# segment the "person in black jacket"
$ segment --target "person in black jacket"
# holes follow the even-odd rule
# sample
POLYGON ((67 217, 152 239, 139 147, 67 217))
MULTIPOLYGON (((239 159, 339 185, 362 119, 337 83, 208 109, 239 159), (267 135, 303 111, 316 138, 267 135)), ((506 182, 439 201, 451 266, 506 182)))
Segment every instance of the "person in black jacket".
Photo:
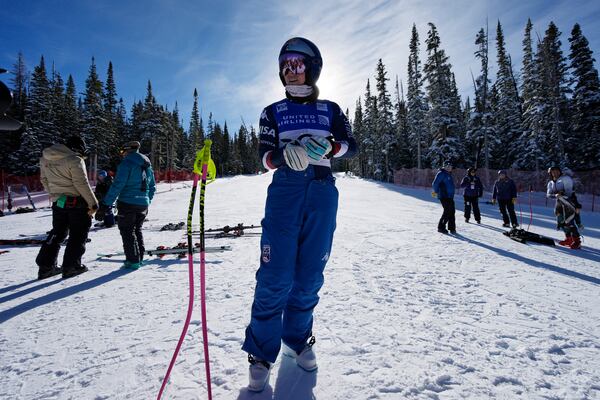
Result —
POLYGON ((467 175, 462 179, 461 186, 464 190, 464 214, 465 222, 469 222, 471 213, 471 209, 473 209, 474 218, 479 225, 481 222, 481 217, 478 200, 483 194, 483 186, 479 177, 478 178, 476 168, 472 167, 467 170, 467 175))
MULTIPOLYGON (((94 192, 98 201, 101 201, 108 192, 109 191, 113 181, 113 178, 104 170, 99 170, 97 173, 97 183, 95 187, 94 192)), ((115 225, 115 216, 111 208, 103 213, 100 212, 96 213, 95 219, 98 221, 103 221, 103 226, 108 228, 115 225)))
POLYGON ((498 201, 499 208, 503 218, 503 226, 516 228, 519 226, 514 206, 517 201, 517 190, 514 181, 508 177, 505 170, 500 170, 498 173, 498 180, 495 182, 493 192, 493 198, 492 203, 494 204, 498 201))

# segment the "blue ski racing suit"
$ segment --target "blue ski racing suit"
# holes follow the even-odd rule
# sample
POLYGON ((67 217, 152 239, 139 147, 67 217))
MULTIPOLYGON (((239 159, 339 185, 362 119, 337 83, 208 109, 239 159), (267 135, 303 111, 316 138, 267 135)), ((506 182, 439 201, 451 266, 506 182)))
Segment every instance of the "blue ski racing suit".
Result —
POLYGON ((276 360, 282 342, 297 352, 302 351, 308 339, 312 335, 313 311, 319 300, 318 293, 324 282, 323 272, 330 255, 335 227, 338 202, 338 193, 331 170, 331 158, 349 158, 357 153, 357 145, 352 136, 349 121, 336 103, 325 100, 302 102, 284 99, 265 108, 261 114, 259 154, 266 169, 276 169, 268 191, 262 229, 260 266, 256 274, 256 285, 250 323, 247 328, 243 350, 261 359, 272 363, 276 360), (330 153, 319 161, 311 161, 305 171, 296 171, 287 166, 283 152, 286 145, 290 143, 298 144, 306 136, 320 136, 328 138, 333 147, 330 153))

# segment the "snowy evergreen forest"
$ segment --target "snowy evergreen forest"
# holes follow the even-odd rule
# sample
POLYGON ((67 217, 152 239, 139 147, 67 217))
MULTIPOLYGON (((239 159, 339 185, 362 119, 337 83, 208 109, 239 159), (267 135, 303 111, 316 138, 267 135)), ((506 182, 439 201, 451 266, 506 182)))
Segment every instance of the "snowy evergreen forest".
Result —
MULTIPOLYGON (((532 22, 527 20, 522 41, 523 62, 520 69, 513 66, 499 21, 495 30, 496 66, 489 59, 489 28, 481 28, 474 37, 474 56, 480 63, 480 70, 473 73, 473 98, 461 99, 450 61, 444 50, 440 35, 435 25, 431 22, 424 42, 425 54, 421 53, 421 39, 414 24, 410 40, 406 87, 396 77, 392 96, 387 70, 381 58, 377 64, 374 86, 367 80, 365 94, 357 99, 352 121, 355 136, 361 147, 360 156, 338 165, 338 169, 350 170, 363 177, 388 180, 395 168, 437 168, 443 160, 451 160, 460 167, 515 168, 525 170, 544 170, 553 162, 580 171, 600 168, 600 85, 592 51, 578 23, 571 29, 568 52, 563 52, 560 29, 551 21, 543 37, 535 37, 532 22)), ((206 125, 198 112, 198 92, 193 90, 194 102, 188 129, 183 128, 177 105, 171 110, 157 103, 149 80, 144 101, 135 102, 129 110, 117 93, 112 63, 108 65, 105 82, 100 81, 93 58, 82 96, 75 86, 73 77, 69 75, 65 83, 59 71, 49 68, 43 56, 30 74, 20 53, 12 69, 10 84, 15 99, 9 114, 27 124, 22 132, 0 135, 0 168, 15 175, 32 175, 38 172, 38 160, 43 148, 74 133, 82 133, 92 153, 97 154, 99 168, 114 169, 119 160, 119 145, 129 140, 140 140, 143 152, 149 154, 156 170, 186 170, 191 168, 195 152, 207 136, 214 141, 214 158, 220 175, 253 173, 261 169, 257 154, 258 139, 254 128, 243 125, 231 133, 227 124, 218 124, 210 113, 206 125)))
POLYGON ((21 133, 7 133, 0 136, 0 168, 17 175, 31 175, 37 173, 42 149, 56 142, 64 142, 71 134, 80 133, 85 139, 91 154, 97 154, 99 168, 115 170, 120 160, 119 146, 128 141, 137 140, 141 142, 141 151, 149 155, 156 171, 168 171, 191 170, 196 151, 202 147, 205 136, 213 139, 213 155, 220 175, 232 175, 244 173, 255 173, 261 168, 257 157, 258 139, 254 129, 242 125, 232 136, 226 122, 221 126, 210 113, 206 127, 199 113, 197 89, 193 91, 194 101, 188 131, 182 127, 177 102, 173 110, 157 103, 149 80, 145 100, 133 104, 128 115, 123 99, 118 97, 112 63, 109 62, 105 83, 100 80, 94 58, 90 66, 83 97, 79 96, 72 75, 68 76, 66 86, 60 73, 53 68, 49 71, 43 55, 31 74, 28 73, 23 55, 19 54, 13 69, 12 87, 14 99, 10 114, 21 121, 25 121, 26 128, 21 133))
POLYGON ((492 77, 489 56, 490 34, 487 28, 481 28, 474 37, 474 55, 481 67, 473 79, 474 98, 461 99, 449 58, 446 54, 437 27, 430 22, 425 43, 425 56, 421 55, 419 33, 413 24, 408 63, 406 92, 396 77, 393 100, 389 89, 388 74, 381 58, 377 64, 374 89, 368 79, 364 96, 357 99, 353 123, 355 136, 361 145, 360 156, 351 161, 350 168, 361 176, 388 180, 393 169, 438 167, 445 160, 451 160, 459 167, 514 168, 524 170, 545 170, 551 163, 577 170, 597 169, 600 165, 600 86, 592 52, 579 24, 574 25, 570 35, 568 55, 564 55, 558 27, 551 21, 542 38, 533 38, 533 24, 528 19, 522 40, 523 62, 520 71, 515 68, 507 51, 502 26, 499 20, 495 30, 496 74, 492 77))

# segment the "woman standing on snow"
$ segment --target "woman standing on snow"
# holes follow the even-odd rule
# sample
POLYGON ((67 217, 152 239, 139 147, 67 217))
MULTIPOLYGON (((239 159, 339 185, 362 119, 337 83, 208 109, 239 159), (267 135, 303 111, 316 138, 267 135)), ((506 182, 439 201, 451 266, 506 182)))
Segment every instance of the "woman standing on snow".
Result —
POLYGON ((336 222, 338 195, 331 169, 331 158, 350 158, 356 153, 357 147, 347 118, 336 103, 318 99, 319 92, 316 85, 322 66, 322 59, 318 48, 309 40, 302 38, 292 38, 283 45, 279 55, 279 76, 286 90, 286 98, 265 108, 260 117, 260 156, 265 168, 276 170, 268 190, 262 229, 260 267, 256 275, 256 285, 250 323, 247 328, 243 350, 249 353, 250 371, 250 391, 262 391, 267 384, 271 366, 276 361, 283 340, 285 353, 294 358, 299 367, 311 372, 317 368, 316 360, 312 347, 315 339, 312 335, 313 311, 319 300, 318 293, 324 281, 323 270, 329 258, 336 222))

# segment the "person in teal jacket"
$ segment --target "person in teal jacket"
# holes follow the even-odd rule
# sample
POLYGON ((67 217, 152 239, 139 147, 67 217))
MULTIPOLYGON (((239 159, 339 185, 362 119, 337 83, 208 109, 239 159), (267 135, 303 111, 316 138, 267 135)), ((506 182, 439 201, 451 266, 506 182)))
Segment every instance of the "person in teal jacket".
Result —
POLYGON ((148 208, 153 198, 156 188, 154 175, 149 158, 139 152, 140 143, 136 141, 125 143, 123 150, 125 155, 117 170, 116 176, 108 192, 101 202, 99 212, 107 212, 117 200, 118 220, 118 225, 122 239, 126 260, 123 268, 136 269, 141 266, 145 250, 142 230, 142 226, 148 212, 148 208))

